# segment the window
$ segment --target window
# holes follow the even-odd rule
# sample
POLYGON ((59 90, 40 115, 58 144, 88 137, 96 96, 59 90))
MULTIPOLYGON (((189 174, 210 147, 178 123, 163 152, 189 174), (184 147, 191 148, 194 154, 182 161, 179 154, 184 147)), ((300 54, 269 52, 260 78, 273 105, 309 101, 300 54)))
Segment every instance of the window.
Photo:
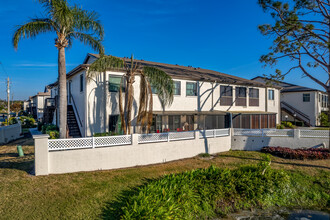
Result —
POLYGON ((80 92, 83 92, 83 87, 84 81, 83 74, 81 74, 80 77, 80 92))
POLYGON ((259 106, 259 89, 249 88, 249 106, 259 106))
MULTIPOLYGON (((121 76, 110 76, 109 74, 109 92, 119 92, 120 88, 120 85, 122 78, 121 76)), ((125 88, 126 88, 125 84, 125 80, 123 80, 122 91, 125 92, 125 88)))
POLYGON ((186 96, 197 96, 197 83, 187 82, 186 85, 186 96))
POLYGON ((268 90, 268 99, 270 100, 274 100, 274 90, 268 90))
POLYGON ((174 81, 174 95, 181 95, 181 82, 179 81, 174 81))
POLYGON ((153 118, 152 123, 150 128, 150 132, 157 133, 162 132, 162 116, 160 115, 153 115, 153 118))
POLYGON ((220 86, 220 105, 223 106, 228 106, 232 104, 233 89, 232 86, 220 86))
POLYGON ((119 130, 120 128, 120 124, 117 122, 120 122, 119 117, 119 115, 110 115, 109 120, 109 132, 115 132, 119 130))
POLYGON ((246 88, 244 87, 236 87, 236 106, 246 106, 246 88))
POLYGON ((151 85, 151 88, 152 94, 157 94, 157 90, 156 87, 155 87, 151 85))
POLYGON ((178 131, 176 130, 181 128, 181 120, 180 115, 172 115, 167 117, 169 117, 169 127, 170 131, 178 131))
POLYGON ((308 92, 307 94, 303 94, 303 102, 310 102, 310 95, 308 92))

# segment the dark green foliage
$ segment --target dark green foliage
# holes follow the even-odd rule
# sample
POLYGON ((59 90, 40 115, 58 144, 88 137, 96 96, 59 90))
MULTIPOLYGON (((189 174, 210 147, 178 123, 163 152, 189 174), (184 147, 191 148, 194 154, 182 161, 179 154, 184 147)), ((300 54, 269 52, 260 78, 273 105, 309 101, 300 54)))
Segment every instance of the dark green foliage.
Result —
POLYGON ((22 128, 32 128, 36 127, 35 123, 35 119, 32 117, 25 116, 21 116, 20 119, 22 126, 22 128))
POLYGON ((320 123, 321 121, 321 126, 329 127, 330 125, 328 114, 327 114, 324 112, 323 112, 319 115, 320 123))
POLYGON ((59 131, 55 130, 49 130, 45 132, 51 137, 48 139, 58 139, 59 137, 59 131))
POLYGON ((121 135, 119 133, 113 132, 104 132, 102 133, 94 133, 93 137, 94 136, 95 137, 110 136, 121 135))
POLYGON ((277 124, 276 127, 278 129, 284 129, 286 127, 282 124, 277 124))
POLYGON ((48 134, 50 137, 50 139, 58 139, 59 137, 58 127, 56 125, 52 124, 43 124, 41 127, 41 132, 44 134, 48 134))
POLYGON ((202 153, 197 156, 204 157, 206 158, 212 156, 208 153, 202 153))
POLYGON ((286 121, 282 121, 281 124, 282 125, 284 125, 284 127, 289 128, 294 128, 293 124, 290 122, 286 121))
MULTIPOLYGON (((280 170, 274 170, 270 168, 270 159, 268 155, 266 160, 256 165, 244 166, 233 170, 223 169, 213 166, 206 169, 199 169, 177 174, 166 175, 159 179, 150 180, 145 184, 135 189, 124 193, 112 207, 114 207, 107 217, 114 217, 124 219, 201 219, 212 218, 218 216, 224 216, 228 213, 243 209, 254 208, 264 208, 276 206, 289 207, 312 207, 325 208, 329 202, 329 182, 325 183, 316 182, 312 179, 306 180, 302 178, 280 170)), ((323 174, 329 176, 329 173, 323 174)))

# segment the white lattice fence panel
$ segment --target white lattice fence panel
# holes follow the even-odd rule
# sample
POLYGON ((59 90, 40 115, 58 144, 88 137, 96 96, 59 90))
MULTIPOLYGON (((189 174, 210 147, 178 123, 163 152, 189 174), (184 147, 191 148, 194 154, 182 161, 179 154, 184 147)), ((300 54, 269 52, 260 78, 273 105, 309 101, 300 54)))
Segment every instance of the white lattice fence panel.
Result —
POLYGON ((235 128, 234 131, 234 136, 262 136, 262 130, 260 129, 239 129, 235 128))
POLYGON ((218 129, 214 130, 215 132, 215 137, 225 136, 229 136, 230 132, 229 129, 218 129))
POLYGON ((73 139, 64 139, 48 140, 48 147, 49 151, 60 150, 73 149, 88 148, 92 148, 93 144, 92 138, 75 138, 73 139))
POLYGON ((329 133, 330 131, 328 130, 300 130, 300 137, 305 138, 329 138, 329 133))
POLYGON ((200 138, 214 137, 214 132, 216 131, 212 130, 201 130, 199 134, 199 138, 202 139, 200 138))
POLYGON ((291 129, 262 129, 263 133, 263 136, 274 137, 278 136, 281 137, 281 136, 284 137, 293 137, 293 130, 291 129))
POLYGON ((170 141, 175 140, 179 140, 194 139, 195 137, 195 132, 193 131, 189 131, 187 132, 173 132, 169 133, 169 139, 170 141))
POLYGON ((121 135, 119 136, 113 136, 99 137, 95 137, 94 140, 94 147, 100 147, 111 146, 124 145, 131 144, 132 142, 132 140, 131 135, 121 135))
POLYGON ((168 141, 168 133, 154 133, 152 134, 140 134, 138 137, 138 143, 144 143, 157 142, 161 142, 168 141))

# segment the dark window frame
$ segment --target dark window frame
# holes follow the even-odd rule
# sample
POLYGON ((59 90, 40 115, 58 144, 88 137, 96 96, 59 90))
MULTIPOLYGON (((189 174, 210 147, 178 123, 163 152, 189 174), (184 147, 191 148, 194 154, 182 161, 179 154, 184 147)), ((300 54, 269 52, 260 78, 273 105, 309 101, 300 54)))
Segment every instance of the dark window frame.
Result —
POLYGON ((193 97, 198 95, 197 86, 197 82, 186 82, 186 96, 191 96, 193 97), (193 89, 188 89, 188 84, 194 85, 193 89), (188 91, 192 91, 192 94, 189 94, 188 91))
POLYGON ((259 89, 255 88, 249 88, 249 106, 259 106, 259 89))
POLYGON ((270 89, 269 91, 268 89, 268 100, 275 100, 275 90, 274 89, 270 89))
POLYGON ((235 90, 236 95, 235 93, 236 100, 235 103, 236 106, 247 106, 247 100, 246 102, 247 96, 247 88, 245 87, 236 87, 235 90))
POLYGON ((311 94, 309 93, 303 93, 303 102, 310 102, 311 100, 311 94))
POLYGON ((82 73, 80 76, 80 92, 83 92, 84 90, 84 77, 82 73))
POLYGON ((228 106, 232 105, 233 99, 233 87, 231 86, 220 85, 220 105, 223 106, 228 106))

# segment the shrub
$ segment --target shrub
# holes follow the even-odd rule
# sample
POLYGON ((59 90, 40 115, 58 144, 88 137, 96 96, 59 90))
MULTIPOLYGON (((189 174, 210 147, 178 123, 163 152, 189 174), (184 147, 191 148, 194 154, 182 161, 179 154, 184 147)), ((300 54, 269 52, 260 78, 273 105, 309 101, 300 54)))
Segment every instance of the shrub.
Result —
POLYGON ((36 127, 35 123, 35 119, 33 117, 21 116, 20 119, 21 123, 23 128, 31 128, 36 127))
POLYGON ((17 118, 13 117, 12 116, 9 120, 9 125, 17 124, 18 122, 17 118))
POLYGON ((39 132, 40 131, 42 130, 42 125, 43 127, 44 123, 38 122, 37 128, 39 132))
POLYGON ((50 137, 50 139, 58 139, 59 137, 59 132, 55 130, 50 130, 48 131, 47 132, 47 133, 50 137))
POLYGON ((290 122, 286 121, 282 121, 281 123, 284 127, 289 128, 294 128, 293 124, 290 122))
POLYGON ((269 168, 269 162, 268 161, 257 164, 259 165, 244 166, 234 170, 223 169, 213 166, 206 169, 199 169, 177 174, 166 175, 160 179, 152 180, 132 191, 126 193, 126 197, 121 201, 121 208, 116 216, 122 219, 211 219, 217 216, 223 216, 230 212, 245 208, 260 207, 266 207, 277 204, 282 205, 290 195, 291 190, 287 190, 290 183, 290 179, 287 173, 269 168))
POLYGON ((92 136, 96 137, 109 136, 113 136, 120 135, 118 133, 114 132, 105 132, 101 133, 93 133, 95 134, 92 136))
POLYGON ((58 129, 56 125, 50 124, 46 124, 42 125, 41 131, 44 135, 45 134, 49 131, 58 131, 58 129))
POLYGON ((276 127, 278 129, 284 129, 286 127, 282 124, 277 124, 276 127))
POLYGON ((321 126, 329 127, 330 125, 328 114, 324 112, 323 112, 319 115, 319 119, 321 123, 321 126))
POLYGON ((316 149, 293 149, 282 147, 263 147, 260 152, 267 153, 280 157, 290 159, 301 159, 299 160, 308 159, 314 160, 317 159, 330 159, 330 150, 328 149, 314 148, 316 149))

